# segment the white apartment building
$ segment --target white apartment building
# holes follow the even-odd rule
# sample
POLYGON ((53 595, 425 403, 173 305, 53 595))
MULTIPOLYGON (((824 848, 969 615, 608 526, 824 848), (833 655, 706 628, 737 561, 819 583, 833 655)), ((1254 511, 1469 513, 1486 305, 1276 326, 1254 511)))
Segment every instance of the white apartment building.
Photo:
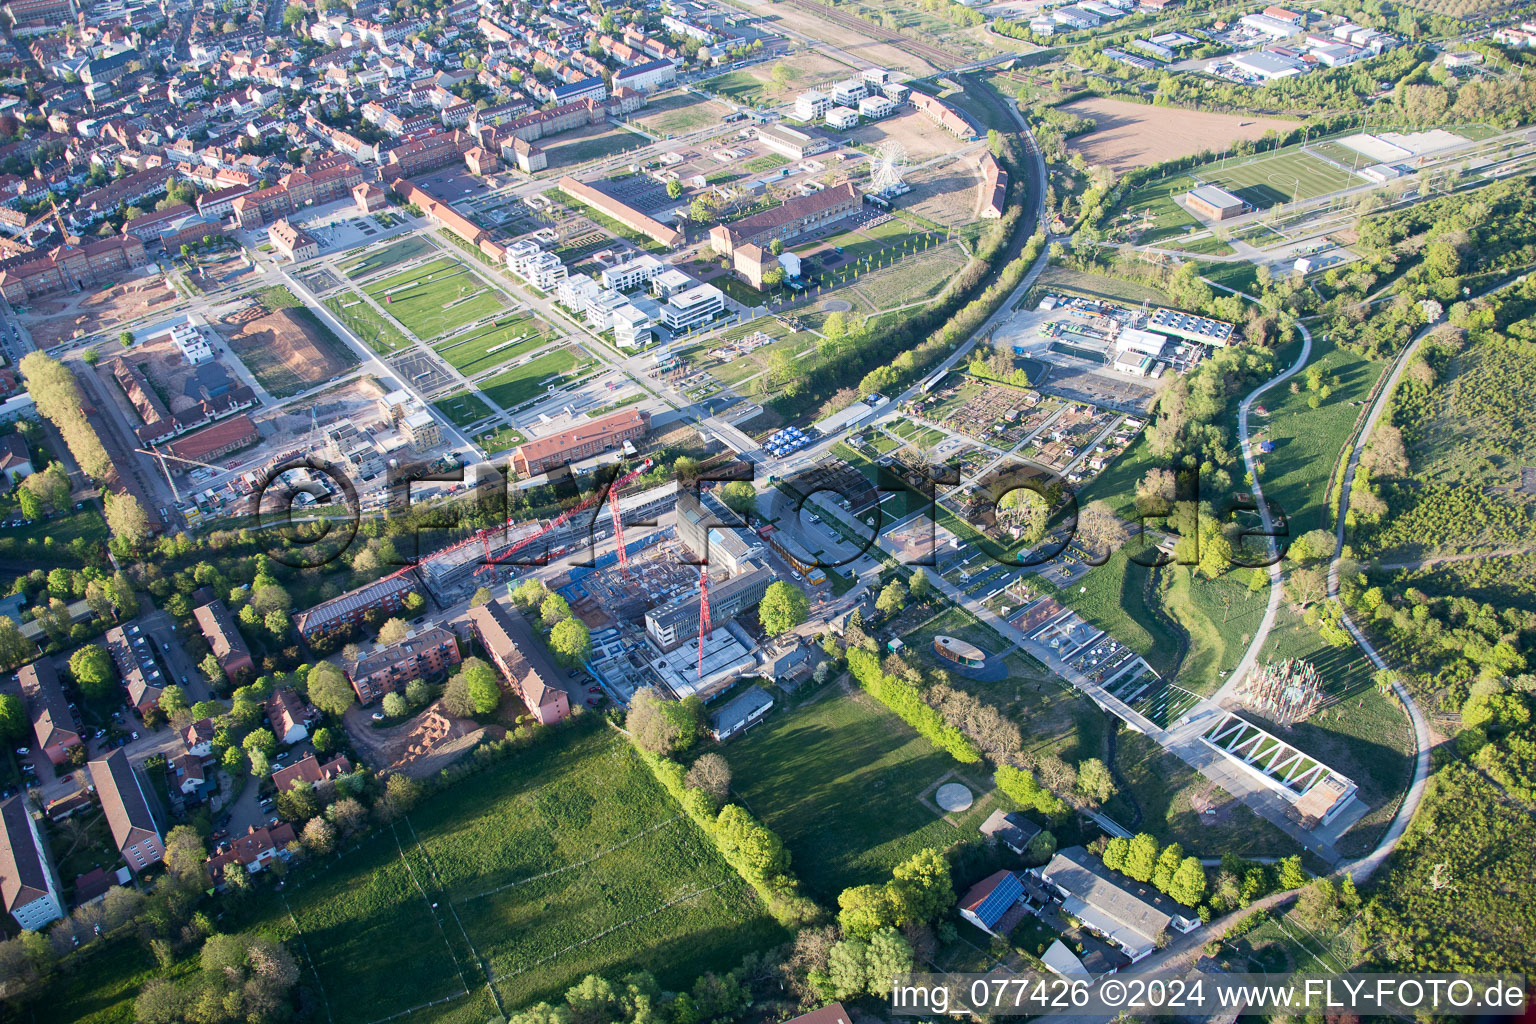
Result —
POLYGON ((0 806, 0 863, 0 891, 4 897, 4 908, 24 930, 36 931, 64 916, 61 888, 55 870, 24 797, 11 797, 0 806))
POLYGON ((188 362, 195 365, 210 361, 214 358, 214 353, 208 341, 196 323, 189 317, 186 321, 173 327, 170 332, 171 338, 188 362))
POLYGON ((661 273, 653 277, 650 282, 652 294, 663 300, 692 287, 697 283, 693 278, 677 268, 667 268, 661 273))
POLYGON ((602 271, 600 275, 601 282, 604 287, 626 292, 644 286, 665 269, 665 265, 653 255, 647 254, 640 255, 602 271))
POLYGON ((799 94, 795 104, 795 119, 805 122, 813 121, 823 117, 832 105, 829 97, 824 93, 813 90, 808 90, 799 94))
POLYGON ((524 239, 514 243, 506 249, 505 259, 508 269, 531 285, 545 292, 554 291, 569 275, 568 269, 555 254, 541 250, 537 243, 529 239, 524 239))
POLYGON ((859 122, 859 115, 857 111, 845 106, 836 106, 828 111, 825 118, 825 123, 832 127, 842 130, 856 127, 859 122))
POLYGON ((861 79, 847 79, 834 84, 831 88, 829 93, 832 104, 851 107, 856 105, 858 101, 869 95, 869 90, 865 82, 861 79))
POLYGON ((687 330, 706 322, 724 309, 724 295, 716 288, 707 284, 699 284, 694 287, 673 295, 662 307, 662 321, 667 328, 675 333, 687 330))
POLYGON ((871 119, 883 118, 895 113, 897 106, 893 101, 883 96, 871 96, 859 101, 858 112, 860 116, 871 119))
POLYGON ((617 346, 625 349, 642 348, 650 344, 654 338, 652 329, 654 322, 648 314, 632 303, 626 303, 612 310, 612 326, 617 346))

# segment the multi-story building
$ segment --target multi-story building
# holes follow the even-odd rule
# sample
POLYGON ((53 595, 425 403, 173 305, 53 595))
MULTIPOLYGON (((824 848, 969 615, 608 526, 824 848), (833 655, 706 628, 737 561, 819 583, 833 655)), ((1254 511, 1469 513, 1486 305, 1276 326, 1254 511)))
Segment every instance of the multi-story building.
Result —
POLYGON ((829 97, 832 104, 850 107, 856 107, 858 102, 869 95, 869 86, 862 78, 851 78, 836 83, 829 89, 829 97))
POLYGON ((115 664, 131 704, 142 713, 158 705, 159 699, 168 681, 158 663, 154 645, 138 625, 115 626, 104 634, 105 645, 115 664))
POLYGON ((118 849, 134 873, 141 873, 165 857, 162 834, 138 774, 131 766, 124 751, 119 748, 103 759, 88 762, 91 778, 118 849))
POLYGON ((240 414, 196 432, 174 440, 165 446, 170 455, 188 461, 182 464, 183 468, 190 468, 189 463, 209 462, 255 443, 259 438, 259 432, 253 420, 245 414, 240 414))
POLYGON ((74 725, 73 714, 52 661, 45 656, 18 669, 17 677, 32 724, 37 745, 48 757, 52 764, 59 765, 67 762, 71 748, 82 746, 82 738, 74 725))
POLYGON ((30 252, 0 261, 0 294, 10 303, 24 303, 30 298, 62 291, 77 291, 84 287, 115 279, 128 271, 148 265, 143 243, 131 236, 124 235, 78 244, 61 245, 44 253, 30 252))
MULTIPOLYGON (((749 561, 743 564, 744 571, 719 583, 710 582, 709 597, 712 629, 720 629, 730 619, 759 603, 768 586, 775 578, 773 571, 758 563, 749 561)), ((645 627, 648 637, 663 652, 669 652, 699 636, 700 599, 698 593, 692 591, 677 596, 645 613, 645 627)))
POLYGON ((627 441, 638 439, 646 433, 649 425, 649 414, 641 410, 627 408, 596 420, 590 420, 563 431, 533 440, 518 447, 513 453, 512 468, 521 476, 528 477, 615 449, 627 441))
POLYGON ((388 693, 401 690, 411 681, 439 674, 459 664, 461 660, 456 637, 452 632, 441 627, 434 626, 417 632, 398 643, 378 648, 361 658, 351 669, 349 678, 361 704, 366 705, 388 693))
POLYGON ((677 79, 677 67, 671 60, 661 59, 633 65, 613 73, 613 83, 616 88, 622 87, 644 92, 649 92, 674 84, 677 79))
POLYGON ((649 345, 654 338, 654 318, 635 304, 627 302, 611 311, 611 321, 615 342, 620 348, 627 349, 642 348, 649 345))
POLYGON ((599 278, 603 286, 622 292, 631 291, 645 285, 657 274, 664 270, 666 265, 650 254, 641 254, 623 262, 603 270, 599 278))
POLYGON ((762 559, 762 546, 748 524, 708 492, 700 494, 680 487, 675 502, 677 539, 685 545, 696 558, 715 568, 722 568, 734 575, 743 574, 749 568, 748 562, 762 559))
POLYGON ((305 168, 293 171, 280 178, 277 185, 238 197, 232 202, 232 211, 241 228, 247 229, 262 226, 310 205, 319 205, 350 197, 353 189, 365 180, 364 172, 351 159, 330 155, 305 168))
POLYGON ((541 250, 536 242, 524 238, 508 247, 505 259, 509 269, 529 284, 545 292, 555 291, 569 276, 568 268, 554 253, 541 250))
POLYGON ((721 291, 710 284, 701 284, 675 294, 661 307, 661 321, 673 334, 690 330, 711 320, 724 309, 724 297, 721 291))
MULTIPOLYGON (((767 148, 792 160, 799 161, 828 150, 832 147, 832 141, 824 136, 809 133, 780 125, 769 125, 756 128, 756 137, 767 148)), ((829 100, 822 114, 833 105, 829 100)))
POLYGON ((409 574, 393 574, 317 605, 299 614, 294 622, 301 633, 308 640, 361 622, 366 613, 374 609, 380 609, 387 613, 402 609, 407 595, 416 592, 416 587, 409 574))
POLYGON ((626 227, 646 235, 655 241, 670 248, 681 244, 684 240, 683 232, 668 226, 587 184, 568 175, 561 178, 559 184, 560 189, 577 200, 616 220, 626 227))
POLYGON ((710 232, 711 246, 718 252, 728 255, 739 245, 753 243, 768 248, 775 239, 786 242, 798 236, 822 230, 859 210, 861 206, 859 192, 851 183, 845 182, 808 195, 793 198, 780 205, 731 224, 716 225, 710 232))
POLYGON ((194 608, 194 618, 200 630, 207 641, 226 678, 238 684, 254 673, 255 665, 247 645, 225 603, 219 598, 194 608))
POLYGON ((287 259, 296 262, 312 259, 319 255, 318 241, 283 217, 268 227, 268 240, 287 259))
POLYGON ((349 421, 341 421, 325 428, 327 458, 351 467, 363 479, 371 479, 385 469, 382 456, 373 440, 349 421))
POLYGON ((203 333, 198 323, 189 316, 184 322, 177 324, 170 329, 169 336, 187 362, 196 365, 212 360, 214 355, 211 345, 203 333))
POLYGON ((823 118, 832 105, 830 98, 824 93, 814 90, 808 90, 798 94, 795 105, 795 116, 797 120, 804 122, 811 122, 823 118))
POLYGON ((441 444, 442 440, 440 426, 430 412, 425 409, 416 409, 405 416, 401 423, 402 431, 415 449, 419 452, 425 452, 441 444))
POLYGON ((0 803, 0 893, 4 899, 4 908, 24 930, 38 931, 51 922, 64 916, 64 907, 56 871, 24 796, 15 796, 0 803))
POLYGON ((558 722, 570 714, 569 695, 559 682, 566 677, 554 665, 522 615, 493 599, 488 604, 471 608, 469 614, 471 632, 513 691, 528 709, 530 715, 543 724, 558 722))

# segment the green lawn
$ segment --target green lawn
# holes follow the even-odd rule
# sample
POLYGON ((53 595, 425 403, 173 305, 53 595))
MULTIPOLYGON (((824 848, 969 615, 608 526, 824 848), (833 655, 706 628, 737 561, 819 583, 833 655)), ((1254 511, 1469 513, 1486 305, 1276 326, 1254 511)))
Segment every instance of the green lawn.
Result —
POLYGON ((564 142, 556 141, 545 147, 550 167, 562 167, 594 160, 649 145, 647 138, 628 130, 616 128, 599 134, 569 140, 564 142))
POLYGON ((522 433, 510 427, 503 426, 481 435, 477 440, 487 453, 492 454, 512 448, 522 444, 526 439, 522 433))
POLYGON ((1137 306, 1144 302, 1160 305, 1171 305, 1171 299, 1165 294, 1156 288, 1103 275, 1082 272, 1068 267, 1051 265, 1044 270, 1038 280, 1038 286, 1047 291, 1056 290, 1118 301, 1137 306))
POLYGON ((460 391, 437 401, 432 404, 459 427, 466 428, 492 414, 491 408, 477 395, 468 391, 460 391))
POLYGON ((348 290, 323 300, 327 309, 377 354, 386 355, 410 346, 411 342, 396 326, 381 316, 363 299, 354 292, 348 290))
POLYGON ((1268 588, 1252 593, 1247 585, 1252 574, 1244 568, 1210 580, 1185 566, 1171 565, 1160 571, 1168 583, 1159 595, 1163 611, 1189 636, 1189 646, 1176 674, 1170 681, 1194 693, 1205 695, 1211 694, 1237 665, 1259 625, 1267 605, 1268 588))
POLYGON ((530 314, 520 313, 500 318, 492 323, 451 337, 435 346, 435 351, 467 378, 532 352, 553 340, 553 335, 543 323, 530 314))
POLYGON ((715 123, 728 113, 729 109, 717 101, 701 99, 690 91, 682 91, 668 96, 651 98, 642 114, 633 120, 640 125, 655 134, 668 135, 682 135, 715 123))
MULTIPOLYGON (((684 987, 701 972, 729 970, 748 952, 778 944, 787 936, 617 734, 596 723, 517 754, 421 806, 403 821, 319 866, 291 873, 281 896, 291 908, 335 1024, 361 1024, 463 992, 455 1002, 415 1013, 407 1019, 440 1022, 483 1020, 487 973, 508 1012, 558 995, 590 972, 616 978, 634 970, 653 971, 665 988, 684 987)), ((253 908, 256 926, 290 940, 295 929, 276 891, 268 890, 253 908)))
POLYGON ((568 374, 586 361, 571 348, 560 348, 539 357, 524 365, 507 371, 480 383, 480 389, 489 400, 504 409, 511 409, 547 392, 552 378, 568 374))
POLYGON ((769 87, 762 81, 746 71, 734 71, 709 79, 701 84, 704 89, 724 96, 738 103, 750 106, 756 106, 771 99, 769 87))
POLYGON ((369 275, 414 258, 437 251, 428 240, 419 236, 410 236, 398 240, 355 259, 339 264, 339 268, 350 278, 355 279, 369 275))
POLYGON ((1176 669, 1180 637, 1153 608, 1147 592, 1149 569, 1131 562, 1129 550, 1122 549, 1103 565, 1093 568, 1071 586, 1055 595, 1058 600, 1144 658, 1165 679, 1176 669))
POLYGON ((145 945, 132 936, 103 943, 95 943, 75 952, 68 962, 71 969, 62 973, 47 987, 44 1000, 25 1008, 15 1019, 47 1024, 130 1024, 135 1021, 134 1000, 147 982, 158 976, 178 981, 198 969, 196 958, 181 959, 168 969, 161 969, 145 945))
POLYGON ((391 315, 419 338, 427 340, 501 310, 505 306, 501 294, 487 286, 456 257, 445 256, 368 285, 363 289, 391 315))
MULTIPOLYGON (((971 837, 990 809, 990 801, 979 800, 952 825, 918 797, 959 765, 866 695, 830 692, 793 710, 775 711, 766 722, 726 749, 733 771, 733 793, 786 841, 797 873, 812 894, 828 904, 847 886, 883 881, 895 865, 923 847, 944 848, 971 837)), ((985 778, 985 771, 970 769, 967 776, 977 785, 985 778)))

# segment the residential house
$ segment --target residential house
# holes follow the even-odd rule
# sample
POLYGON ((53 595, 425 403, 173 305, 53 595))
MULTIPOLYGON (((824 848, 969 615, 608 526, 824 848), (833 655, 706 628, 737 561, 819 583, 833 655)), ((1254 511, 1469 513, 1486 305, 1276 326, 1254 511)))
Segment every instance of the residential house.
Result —
POLYGON ((164 859, 164 848, 162 835, 151 808, 150 799, 137 773, 131 766, 125 753, 119 748, 103 759, 89 761, 90 775, 117 846, 132 871, 137 874, 164 859))
POLYGON ((569 694, 558 682, 565 677, 556 668, 522 615, 494 600, 487 604, 471 608, 469 612, 470 629, 510 687, 539 723, 548 724, 562 720, 570 715, 569 694))
POLYGON ((366 705, 388 693, 403 689, 408 682, 441 673, 459 664, 461 659, 456 636, 450 630, 434 626, 418 632, 395 644, 377 648, 360 659, 352 668, 349 677, 360 702, 366 705))
POLYGON ((352 766, 345 756, 339 755, 324 764, 320 763, 314 753, 309 755, 292 765, 274 772, 271 778, 278 792, 285 792, 301 781, 316 786, 333 781, 340 776, 351 772, 352 766))
POLYGON ((1024 855, 1033 839, 1042 833, 1042 829, 1019 812, 1008 812, 998 809, 993 812, 980 827, 979 832, 1000 842, 1017 855, 1024 855))
POLYGON ((1007 936, 1028 911, 1025 907, 1025 890, 1018 876, 1007 870, 1000 870, 972 886, 958 903, 962 917, 990 935, 1007 936))
POLYGON ((0 893, 4 899, 4 908, 24 930, 36 931, 65 915, 57 874, 30 810, 25 796, 17 796, 0 803, 0 893))
POLYGON ((52 661, 46 657, 21 667, 17 676, 32 724, 37 746, 46 754, 53 765, 66 763, 71 749, 82 745, 82 738, 75 727, 73 713, 52 661))
POLYGON ((1062 896, 1062 911, 1079 920, 1088 928, 1123 950, 1134 962, 1145 957, 1165 941, 1171 928, 1186 933, 1200 927, 1201 922, 1194 913, 1148 885, 1117 874, 1081 846, 1060 850, 1046 865, 1031 870, 1043 882, 1062 896))
POLYGON ((20 434, 14 432, 0 436, 0 471, 8 487, 13 487, 21 479, 32 474, 34 469, 26 441, 20 434))
POLYGON ((296 835, 292 825, 285 822, 276 826, 250 827, 247 834, 232 840, 228 849, 216 854, 206 862, 210 876, 217 882, 222 883, 226 870, 232 865, 242 865, 247 873, 254 874, 264 869, 276 858, 284 855, 288 847, 296 841, 296 835))
POLYGON ((205 718, 189 724, 182 734, 187 753, 199 758, 209 758, 212 754, 212 746, 216 730, 211 718, 205 718))
POLYGON ((308 724, 314 715, 296 691, 290 688, 274 690, 266 705, 267 717, 273 733, 280 745, 288 745, 300 742, 308 737, 308 724))

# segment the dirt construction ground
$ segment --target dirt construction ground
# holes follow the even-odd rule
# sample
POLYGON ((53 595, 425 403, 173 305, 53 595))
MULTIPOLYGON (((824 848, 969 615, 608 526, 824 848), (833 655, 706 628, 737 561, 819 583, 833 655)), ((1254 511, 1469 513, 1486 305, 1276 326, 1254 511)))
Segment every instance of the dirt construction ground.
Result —
POLYGON ((451 718, 442 711, 441 702, 435 702, 420 714, 392 728, 376 729, 371 724, 371 710, 355 705, 344 714, 344 724, 361 758, 368 764, 382 771, 400 771, 413 778, 426 778, 447 767, 474 746, 485 729, 470 720, 451 718))
POLYGON ((349 367, 313 339, 306 324, 286 308, 268 313, 262 305, 252 304, 227 318, 217 326, 233 350, 271 391, 288 389, 273 389, 272 381, 288 378, 299 388, 322 383, 342 374, 349 367))
POLYGON ((1202 112, 1093 97, 1064 105, 1061 109, 1096 122, 1095 131, 1071 140, 1071 148, 1082 153, 1089 165, 1103 165, 1120 172, 1200 152, 1220 153, 1229 143, 1242 139, 1257 140, 1268 130, 1284 131, 1297 123, 1289 120, 1202 112))
POLYGON ((162 277, 156 275, 116 285, 104 290, 49 296, 30 303, 27 310, 27 326, 36 347, 46 349, 74 337, 105 330, 164 308, 178 301, 177 293, 166 285, 162 277))

